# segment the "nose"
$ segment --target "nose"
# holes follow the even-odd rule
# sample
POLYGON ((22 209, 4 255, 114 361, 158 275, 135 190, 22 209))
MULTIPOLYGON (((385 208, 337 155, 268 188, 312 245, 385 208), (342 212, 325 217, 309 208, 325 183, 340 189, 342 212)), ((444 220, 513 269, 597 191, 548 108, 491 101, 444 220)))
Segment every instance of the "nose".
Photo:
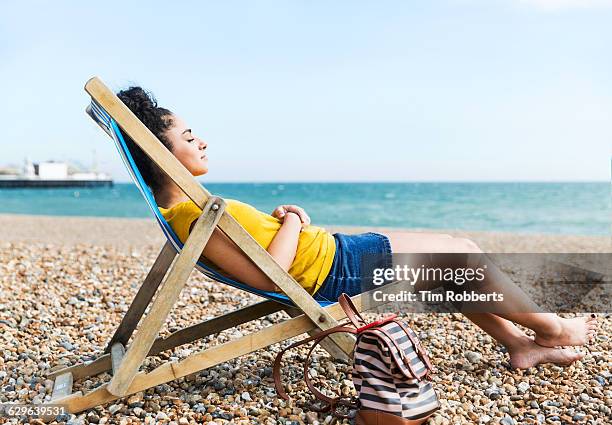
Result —
POLYGON ((206 149, 207 145, 207 144, 204 140, 200 139, 199 140, 199 148, 202 150, 206 149))

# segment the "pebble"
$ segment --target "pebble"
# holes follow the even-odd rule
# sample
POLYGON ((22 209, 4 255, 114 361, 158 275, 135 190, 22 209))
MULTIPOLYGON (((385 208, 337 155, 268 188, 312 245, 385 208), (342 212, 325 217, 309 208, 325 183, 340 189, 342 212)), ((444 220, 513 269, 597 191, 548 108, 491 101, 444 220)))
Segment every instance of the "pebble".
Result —
POLYGON ((468 351, 464 353, 466 358, 470 363, 475 364, 480 363, 480 362, 482 358, 482 354, 477 352, 472 351, 468 351))
POLYGON ((519 393, 523 394, 529 391, 530 387, 529 383, 525 382, 520 382, 516 387, 519 393))
POLYGON ((144 404, 142 397, 142 393, 138 393, 129 397, 127 401, 129 407, 142 407, 144 404))
POLYGON ((74 349, 74 345, 69 342, 64 341, 59 344, 68 351, 73 351, 74 349))
POLYGON ((606 386, 607 384, 606 379, 599 375, 594 378, 595 383, 596 383, 601 386, 606 386))
POLYGON ((92 423, 97 424, 100 422, 100 418, 94 411, 88 413, 86 419, 87 417, 88 422, 92 423))
POLYGON ((500 398, 501 397, 501 393, 497 386, 494 383, 494 385, 486 389, 484 392, 485 395, 492 400, 496 400, 500 398))
POLYGON ((108 411, 112 414, 114 414, 118 412, 123 406, 119 404, 120 405, 114 404, 108 407, 108 411))
POLYGON ((312 425, 314 424, 318 424, 318 415, 316 412, 310 411, 305 414, 307 423, 312 425))

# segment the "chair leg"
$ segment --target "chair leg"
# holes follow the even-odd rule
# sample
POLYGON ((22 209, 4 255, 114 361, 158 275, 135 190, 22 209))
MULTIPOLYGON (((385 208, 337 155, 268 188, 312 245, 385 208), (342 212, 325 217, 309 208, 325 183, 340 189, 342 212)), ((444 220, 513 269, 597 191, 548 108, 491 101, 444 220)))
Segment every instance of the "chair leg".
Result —
POLYGON ((140 366, 150 350, 161 328, 165 322, 170 311, 178 299, 183 288, 196 263, 215 228, 224 210, 224 203, 218 197, 210 197, 208 202, 205 206, 181 252, 164 281, 163 285, 152 304, 149 312, 143 320, 141 325, 107 388, 109 392, 117 396, 125 395, 140 366))
POLYGON ((111 351, 111 363, 113 376, 115 374, 119 367, 122 361, 125 354, 125 348, 122 343, 117 342, 112 346, 111 351))
POLYGON ((53 401, 67 396, 72 393, 73 380, 73 376, 71 372, 67 372, 60 375, 55 379, 52 392, 51 401, 53 401))
POLYGON ((170 242, 166 242, 131 304, 115 333, 106 347, 105 352, 110 353, 112 346, 116 343, 120 343, 126 346, 133 332, 136 328, 141 318, 167 272, 168 269, 176 256, 176 251, 170 242))

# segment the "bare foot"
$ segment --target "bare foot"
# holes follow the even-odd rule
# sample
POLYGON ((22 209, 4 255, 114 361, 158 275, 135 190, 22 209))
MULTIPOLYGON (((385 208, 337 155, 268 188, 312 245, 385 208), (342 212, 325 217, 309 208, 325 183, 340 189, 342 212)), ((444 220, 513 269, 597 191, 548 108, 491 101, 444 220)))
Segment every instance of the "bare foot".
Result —
POLYGON ((585 345, 595 334, 597 326, 596 318, 591 316, 587 316, 572 318, 564 318, 556 316, 551 322, 547 329, 542 329, 537 332, 535 338, 535 342, 540 345, 545 347, 568 346, 576 346, 585 345))
POLYGON ((571 349, 553 348, 541 346, 534 342, 532 338, 525 336, 517 344, 507 348, 510 356, 510 363, 513 368, 518 369, 526 369, 541 364, 548 363, 552 363, 563 366, 567 366, 574 362, 584 357, 584 354, 578 352, 571 349))

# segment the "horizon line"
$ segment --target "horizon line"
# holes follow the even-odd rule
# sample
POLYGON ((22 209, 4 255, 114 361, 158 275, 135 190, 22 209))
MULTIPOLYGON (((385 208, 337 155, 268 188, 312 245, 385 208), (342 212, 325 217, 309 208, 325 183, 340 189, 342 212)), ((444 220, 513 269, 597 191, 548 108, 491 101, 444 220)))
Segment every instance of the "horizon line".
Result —
MULTIPOLYGON (((206 184, 340 184, 345 183, 349 184, 358 183, 608 183, 612 184, 612 181, 604 180, 401 180, 372 180, 368 181, 362 180, 340 180, 318 181, 301 180, 291 181, 267 181, 208 181, 204 182, 197 180, 199 183, 206 184)), ((118 180, 113 183, 120 184, 124 184, 128 183, 135 184, 132 180, 118 180)))

